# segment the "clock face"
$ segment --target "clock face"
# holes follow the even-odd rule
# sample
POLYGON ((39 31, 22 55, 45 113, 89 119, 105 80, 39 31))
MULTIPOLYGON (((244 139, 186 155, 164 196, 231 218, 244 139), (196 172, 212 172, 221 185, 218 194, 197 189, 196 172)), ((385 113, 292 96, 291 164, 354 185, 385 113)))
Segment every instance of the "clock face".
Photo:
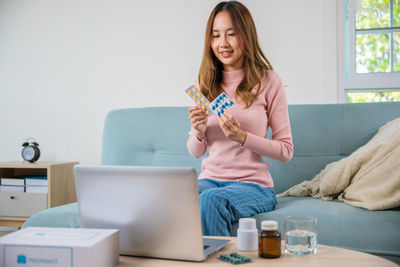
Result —
POLYGON ((29 161, 33 159, 35 155, 35 151, 33 147, 29 146, 28 146, 24 147, 24 148, 22 152, 22 156, 25 160, 29 161))

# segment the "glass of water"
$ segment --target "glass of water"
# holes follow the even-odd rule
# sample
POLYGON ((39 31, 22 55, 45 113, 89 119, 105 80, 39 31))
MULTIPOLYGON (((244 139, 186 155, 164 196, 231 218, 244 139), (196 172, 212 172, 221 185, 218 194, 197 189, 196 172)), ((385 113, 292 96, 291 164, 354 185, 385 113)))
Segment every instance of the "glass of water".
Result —
POLYGON ((312 254, 316 253, 317 249, 317 219, 313 217, 303 216, 289 216, 284 219, 284 228, 285 250, 287 252, 296 255, 312 254))

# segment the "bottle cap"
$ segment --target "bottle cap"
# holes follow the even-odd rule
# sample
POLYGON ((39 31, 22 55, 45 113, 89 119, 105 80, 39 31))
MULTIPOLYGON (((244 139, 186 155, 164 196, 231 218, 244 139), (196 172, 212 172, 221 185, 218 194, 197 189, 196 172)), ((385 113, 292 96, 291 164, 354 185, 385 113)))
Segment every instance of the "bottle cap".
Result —
POLYGON ((239 229, 256 229, 256 220, 253 218, 243 218, 239 219, 239 229))
POLYGON ((276 221, 268 220, 264 220, 266 221, 262 221, 261 225, 261 229, 264 230, 276 230, 278 229, 278 225, 276 221))

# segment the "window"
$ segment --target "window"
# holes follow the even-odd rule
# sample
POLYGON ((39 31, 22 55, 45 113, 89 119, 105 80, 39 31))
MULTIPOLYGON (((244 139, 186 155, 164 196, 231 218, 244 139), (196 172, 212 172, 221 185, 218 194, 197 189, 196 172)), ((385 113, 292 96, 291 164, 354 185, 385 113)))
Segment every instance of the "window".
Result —
POLYGON ((339 39, 339 87, 339 100, 342 102, 370 102, 393 101, 400 101, 400 0, 341 0, 338 5, 339 39))

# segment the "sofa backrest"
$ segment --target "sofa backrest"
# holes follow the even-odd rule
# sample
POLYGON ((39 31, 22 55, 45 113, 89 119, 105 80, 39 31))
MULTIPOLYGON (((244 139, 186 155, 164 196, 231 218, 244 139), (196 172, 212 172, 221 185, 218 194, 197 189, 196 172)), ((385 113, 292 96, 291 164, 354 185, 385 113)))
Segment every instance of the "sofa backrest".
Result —
MULTIPOLYGON (((271 163, 270 172, 274 180, 275 188, 278 193, 305 180, 310 180, 317 174, 330 162, 335 161, 347 156, 366 143, 374 136, 380 126, 400 116, 400 101, 390 103, 336 104, 308 105, 289 105, 289 110, 294 146, 294 156, 290 162, 284 163, 266 158, 263 159, 271 163)), ((194 159, 187 152, 186 143, 190 126, 187 107, 151 107, 149 108, 139 108, 123 109, 110 111, 107 115, 104 127, 101 164, 108 165, 194 166, 199 174, 201 167, 201 159, 194 159)), ((271 130, 268 134, 270 139, 271 130)))

